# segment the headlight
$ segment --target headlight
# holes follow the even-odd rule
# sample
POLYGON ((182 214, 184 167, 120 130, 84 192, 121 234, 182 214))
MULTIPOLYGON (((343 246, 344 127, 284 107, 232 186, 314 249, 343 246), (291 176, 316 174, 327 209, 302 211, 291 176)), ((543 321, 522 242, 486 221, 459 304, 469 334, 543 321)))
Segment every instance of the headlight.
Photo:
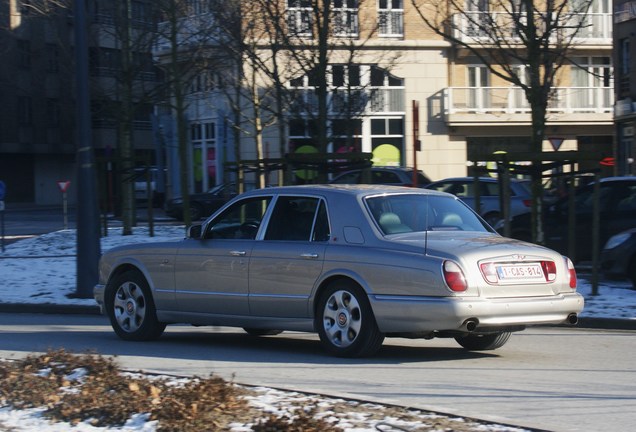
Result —
POLYGON ((629 232, 630 233, 626 232, 625 233, 621 233, 613 236, 608 240, 604 247, 607 250, 612 249, 618 246, 626 241, 631 237, 633 233, 629 232))

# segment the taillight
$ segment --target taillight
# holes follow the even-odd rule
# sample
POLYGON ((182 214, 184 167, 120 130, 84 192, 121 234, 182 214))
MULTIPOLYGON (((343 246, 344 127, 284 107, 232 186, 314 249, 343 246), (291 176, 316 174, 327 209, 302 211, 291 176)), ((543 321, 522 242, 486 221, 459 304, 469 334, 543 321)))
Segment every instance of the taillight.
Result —
POLYGON ((577 278, 576 271, 572 262, 569 258, 566 258, 567 262, 568 273, 569 279, 569 287, 573 289, 577 289, 577 278))
POLYGON ((522 204, 527 207, 531 207, 531 200, 529 199, 525 199, 521 201, 524 203, 522 204))
POLYGON ((555 262, 551 261, 541 261, 541 265, 546 281, 551 282, 555 280, 556 278, 556 266, 555 262))
POLYGON ((450 261, 444 261, 443 265, 443 269, 444 279, 447 285, 452 291, 459 292, 465 291, 467 289, 467 285, 465 277, 459 265, 454 262, 450 261))
POLYGON ((498 283, 498 278, 495 265, 492 263, 481 263, 480 267, 482 274, 487 282, 491 284, 495 284, 498 283))

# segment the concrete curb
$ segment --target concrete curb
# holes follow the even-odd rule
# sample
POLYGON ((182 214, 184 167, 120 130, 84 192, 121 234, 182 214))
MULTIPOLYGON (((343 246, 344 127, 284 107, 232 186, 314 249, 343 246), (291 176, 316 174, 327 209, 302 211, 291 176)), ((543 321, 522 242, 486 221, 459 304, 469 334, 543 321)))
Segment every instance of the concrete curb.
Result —
MULTIPOLYGON (((0 313, 30 313, 53 314, 70 314, 99 315, 100 311, 98 306, 80 305, 40 304, 8 303, 0 303, 0 313)), ((636 319, 593 318, 581 317, 577 326, 563 326, 570 328, 574 327, 594 329, 631 330, 636 330, 636 319)))
POLYGON ((79 314, 90 315, 101 314, 98 306, 71 305, 49 304, 45 303, 39 304, 9 303, 0 303, 0 313, 29 313, 52 314, 79 314))

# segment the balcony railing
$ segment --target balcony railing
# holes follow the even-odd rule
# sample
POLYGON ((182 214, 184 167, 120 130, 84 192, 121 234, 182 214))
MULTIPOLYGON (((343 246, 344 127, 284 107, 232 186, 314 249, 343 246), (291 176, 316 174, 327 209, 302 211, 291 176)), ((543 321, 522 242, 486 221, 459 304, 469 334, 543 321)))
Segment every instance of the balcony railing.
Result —
MULTIPOLYGON (((450 87, 445 90, 445 113, 450 114, 468 113, 481 114, 528 114, 531 110, 524 93, 520 87, 450 87)), ((555 87, 548 105, 548 112, 569 114, 580 113, 609 113, 613 112, 614 98, 613 87, 555 87)))
MULTIPOLYGON (((454 36, 462 42, 488 44, 493 42, 494 36, 498 39, 507 32, 508 38, 506 42, 513 43, 520 40, 516 31, 517 24, 526 22, 527 18, 525 14, 514 16, 506 12, 465 12, 453 15, 454 36), (496 33, 487 29, 496 29, 496 33)), ((564 39, 569 39, 573 32, 577 31, 575 41, 584 44, 612 44, 612 13, 588 13, 586 14, 574 14, 568 15, 566 20, 560 25, 560 31, 555 31, 554 38, 560 37, 564 39)))

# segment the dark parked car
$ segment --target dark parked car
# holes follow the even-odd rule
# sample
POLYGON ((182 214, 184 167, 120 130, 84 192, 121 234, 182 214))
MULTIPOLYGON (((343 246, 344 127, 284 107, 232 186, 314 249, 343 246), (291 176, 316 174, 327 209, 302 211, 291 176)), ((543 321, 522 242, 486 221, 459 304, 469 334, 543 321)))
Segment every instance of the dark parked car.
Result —
MULTIPOLYGON (((203 193, 199 193, 190 195, 190 215, 192 221, 197 221, 210 215, 238 194, 236 183, 227 183, 218 185, 203 193)), ((183 221, 183 200, 180 196, 166 202, 164 208, 166 215, 183 221)))
POLYGON ((352 357, 372 355, 380 348, 385 337, 430 338, 440 337, 453 338, 467 350, 493 350, 505 345, 512 333, 533 325, 575 323, 585 301, 577 291, 576 271, 571 261, 557 252, 525 242, 503 238, 454 195, 424 189, 373 185, 317 185, 263 188, 240 195, 200 225, 190 226, 186 240, 120 246, 109 250, 100 258, 99 281, 93 295, 120 338, 135 341, 157 339, 170 323, 241 327, 254 336, 275 335, 285 330, 316 332, 327 351, 337 356, 352 357))
MULTIPOLYGON (((479 213, 491 226, 495 226, 498 221, 502 219, 502 212, 500 202, 500 183, 498 179, 490 177, 480 177, 478 181, 480 198, 480 209, 479 213)), ((458 197, 476 211, 475 188, 475 181, 474 177, 458 177, 456 178, 450 178, 434 182, 426 186, 426 188, 450 193, 458 197)), ((531 195, 530 182, 526 180, 510 179, 510 193, 511 199, 510 206, 511 216, 515 216, 521 214, 529 212, 531 207, 531 195)))
MULTIPOLYGON (((370 178, 365 181, 365 177, 362 169, 358 169, 345 172, 334 178, 330 183, 335 184, 359 184, 364 183, 388 185, 401 186, 412 186, 413 182, 413 169, 400 167, 374 167, 370 167, 370 178)), ((418 186, 422 187, 432 182, 423 172, 418 170, 417 177, 418 186)))
POLYGON ((607 277, 611 279, 629 279, 636 290, 636 228, 619 233, 613 236, 608 240, 601 252, 600 265, 602 273, 607 277))
MULTIPOLYGON (((636 228, 636 177, 627 176, 605 178, 600 180, 599 191, 600 217, 599 244, 601 248, 614 235, 631 228, 636 228)), ((593 198, 594 183, 578 188, 575 195, 575 207, 576 227, 575 231, 576 253, 572 258, 577 261, 588 261, 592 259, 593 231, 593 198)), ((543 212, 544 224, 545 245, 564 254, 568 254, 568 231, 569 210, 567 197, 563 197, 553 204, 546 207, 543 212)), ((524 214, 511 219, 511 237, 524 240, 531 240, 531 219, 530 214, 524 214)))

